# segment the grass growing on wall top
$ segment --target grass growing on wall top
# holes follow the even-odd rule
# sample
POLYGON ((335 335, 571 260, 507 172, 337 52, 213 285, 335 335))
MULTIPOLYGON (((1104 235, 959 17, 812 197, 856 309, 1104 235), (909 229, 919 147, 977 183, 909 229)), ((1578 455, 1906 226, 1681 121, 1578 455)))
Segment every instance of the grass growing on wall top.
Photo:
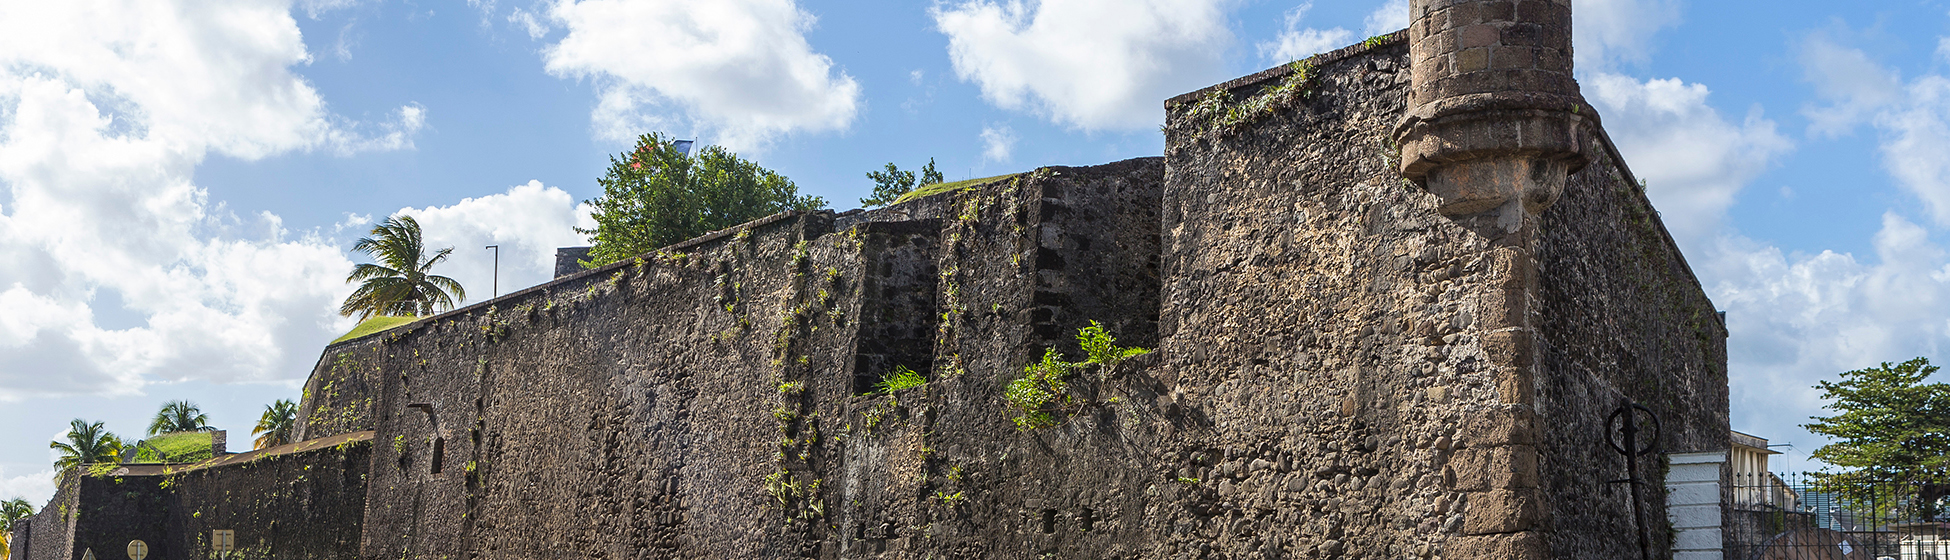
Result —
POLYGON ((1002 175, 921 186, 899 197, 893 204, 898 204, 925 197, 958 190, 1017 175, 1019 173, 1011 173, 1002 175))
POLYGON ((334 340, 329 345, 387 330, 416 321, 421 318, 416 316, 375 316, 362 322, 346 334, 334 340))
POLYGON ((139 450, 137 462, 191 463, 210 459, 213 455, 211 449, 212 445, 211 432, 179 432, 156 436, 145 441, 148 445, 163 453, 160 458, 146 446, 139 450))

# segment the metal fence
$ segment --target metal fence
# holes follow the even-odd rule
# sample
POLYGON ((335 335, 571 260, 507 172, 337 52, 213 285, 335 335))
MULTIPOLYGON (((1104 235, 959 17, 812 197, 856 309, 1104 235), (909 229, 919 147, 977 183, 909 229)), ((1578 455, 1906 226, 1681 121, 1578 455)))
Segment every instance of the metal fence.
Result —
POLYGON ((1890 481, 1825 482, 1806 475, 1759 474, 1736 474, 1732 486, 1732 510, 1727 514, 1726 557, 1730 560, 1950 560, 1950 512, 1943 495, 1948 488, 1943 485, 1890 481))

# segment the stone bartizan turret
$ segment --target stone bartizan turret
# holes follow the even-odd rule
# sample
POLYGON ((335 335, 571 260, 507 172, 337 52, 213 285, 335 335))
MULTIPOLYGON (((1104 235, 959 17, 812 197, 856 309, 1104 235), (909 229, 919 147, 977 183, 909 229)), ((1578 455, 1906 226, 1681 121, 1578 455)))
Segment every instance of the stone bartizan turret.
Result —
POLYGON ((1482 262, 1490 263, 1490 289, 1477 303, 1484 335, 1483 345, 1496 386, 1496 404, 1471 423, 1485 427, 1474 451, 1503 473, 1494 483, 1468 493, 1472 520, 1465 529, 1469 537, 1450 543, 1445 558, 1528 560, 1549 558, 1548 521, 1539 488, 1536 409, 1537 377, 1547 375, 1538 349, 1543 346, 1536 303, 1543 297, 1536 259, 1540 218, 1563 193, 1568 175, 1586 166, 1595 139, 1595 112, 1584 103, 1573 75, 1571 0, 1411 0, 1409 33, 1412 76, 1408 111, 1393 133, 1401 151, 1401 173, 1437 197, 1439 212, 1482 236, 1482 262))
POLYGON ((1492 211, 1505 231, 1521 229, 1524 214, 1535 216, 1553 204, 1562 191, 1566 176, 1584 166, 1596 113, 1587 107, 1572 76, 1571 0, 1411 0, 1409 33, 1413 82, 1409 110, 1394 134, 1401 147, 1401 172, 1441 198, 1441 212, 1454 218, 1492 211))

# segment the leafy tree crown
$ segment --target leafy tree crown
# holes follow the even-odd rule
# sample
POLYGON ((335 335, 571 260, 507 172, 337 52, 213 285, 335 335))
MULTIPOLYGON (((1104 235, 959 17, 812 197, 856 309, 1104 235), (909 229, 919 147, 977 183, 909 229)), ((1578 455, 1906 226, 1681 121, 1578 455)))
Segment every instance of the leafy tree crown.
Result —
POLYGON ((1950 493, 1950 385, 1925 382, 1939 369, 1920 357, 1898 364, 1885 362, 1876 367, 1841 373, 1841 381, 1822 381, 1817 385, 1835 416, 1815 417, 1804 428, 1834 440, 1813 452, 1812 456, 1841 470, 1814 474, 1818 487, 1857 504, 1889 504, 1910 509, 1898 514, 1921 519, 1935 518, 1943 508, 1942 499, 1950 493), (1917 488, 1918 495, 1900 497, 1883 495, 1899 485, 1917 488))
POLYGON ((593 235, 593 247, 583 265, 590 268, 629 258, 714 231, 730 227, 785 210, 813 210, 826 206, 823 198, 799 194, 797 186, 787 178, 717 146, 708 146, 689 156, 668 137, 656 133, 640 136, 633 150, 613 156, 606 175, 598 180, 605 194, 590 202, 595 229, 576 228, 579 233, 593 235))
POLYGON ((863 207, 869 207, 890 204, 917 187, 941 183, 945 180, 943 176, 937 169, 934 159, 930 158, 928 163, 920 170, 919 175, 912 171, 902 171, 893 163, 888 163, 883 171, 868 172, 866 176, 875 183, 871 197, 859 199, 863 207))

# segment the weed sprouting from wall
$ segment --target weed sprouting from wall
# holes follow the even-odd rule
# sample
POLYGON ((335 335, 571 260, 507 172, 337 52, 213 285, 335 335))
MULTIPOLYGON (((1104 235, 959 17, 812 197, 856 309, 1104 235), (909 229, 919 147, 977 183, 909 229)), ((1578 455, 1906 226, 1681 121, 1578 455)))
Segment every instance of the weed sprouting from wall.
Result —
POLYGON ((1076 371, 1094 370, 1106 378, 1117 365, 1127 359, 1148 353, 1148 349, 1117 346, 1115 338, 1098 322, 1092 320, 1090 325, 1079 329, 1077 340, 1087 359, 1081 362, 1066 362, 1055 348, 1048 348, 1040 361, 1027 365, 1023 376, 1005 386, 1004 399, 1018 413, 1012 420, 1019 430, 1025 431, 1054 426, 1060 423, 1062 416, 1073 412, 1077 407, 1076 400, 1069 393, 1068 378, 1076 371))
POLYGON ((898 365, 894 370, 883 376, 875 386, 875 392, 879 394, 891 394, 899 390, 921 386, 926 384, 927 380, 918 373, 903 365, 898 365))
POLYGON ((1057 425, 1057 414, 1071 402, 1066 381, 1073 364, 1063 361, 1060 354, 1053 348, 1049 348, 1041 360, 1026 367, 1024 376, 1009 383, 1005 389, 1004 398, 1019 414, 1012 419, 1019 430, 1030 430, 1057 425))
POLYGON ((1316 72, 1311 60, 1299 60, 1288 65, 1289 73, 1276 84, 1264 88, 1250 98, 1234 102, 1230 91, 1222 88, 1209 92, 1192 105, 1187 116, 1188 121, 1199 127, 1197 133, 1221 135, 1233 134, 1258 121, 1314 97, 1316 72))

